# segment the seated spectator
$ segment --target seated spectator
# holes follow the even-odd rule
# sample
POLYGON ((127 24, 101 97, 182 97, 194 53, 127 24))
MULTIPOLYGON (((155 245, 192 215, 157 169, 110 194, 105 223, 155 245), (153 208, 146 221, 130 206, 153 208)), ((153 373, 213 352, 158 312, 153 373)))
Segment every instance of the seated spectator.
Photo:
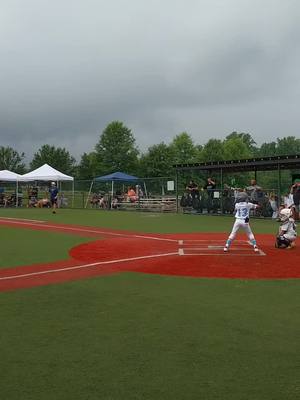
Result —
POLYGON ((67 207, 68 205, 68 200, 64 195, 64 193, 61 193, 58 200, 58 206, 59 208, 63 207, 67 207))
POLYGON ((44 198, 42 199, 37 201, 35 205, 33 206, 40 208, 50 208, 51 206, 51 204, 48 198, 44 198))
POLYGON ((137 196, 135 191, 133 187, 129 187, 128 189, 127 196, 127 201, 134 202, 138 201, 137 200, 137 196))
POLYGON ((111 208, 114 209, 118 209, 119 207, 120 202, 118 197, 116 196, 115 196, 112 201, 111 204, 111 208))
POLYGON ((26 206, 30 208, 32 207, 36 207, 36 205, 38 201, 38 199, 34 196, 30 196, 28 200, 28 205, 26 206))

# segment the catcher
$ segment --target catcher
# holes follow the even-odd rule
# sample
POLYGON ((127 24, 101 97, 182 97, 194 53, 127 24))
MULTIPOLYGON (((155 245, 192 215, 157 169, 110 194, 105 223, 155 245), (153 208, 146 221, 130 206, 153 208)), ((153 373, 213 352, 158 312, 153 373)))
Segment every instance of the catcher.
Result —
POLYGON ((279 232, 276 238, 275 247, 283 249, 283 248, 287 248, 289 249, 295 246, 295 241, 297 236, 295 220, 292 217, 292 210, 289 208, 284 208, 280 210, 279 217, 280 223, 279 232))

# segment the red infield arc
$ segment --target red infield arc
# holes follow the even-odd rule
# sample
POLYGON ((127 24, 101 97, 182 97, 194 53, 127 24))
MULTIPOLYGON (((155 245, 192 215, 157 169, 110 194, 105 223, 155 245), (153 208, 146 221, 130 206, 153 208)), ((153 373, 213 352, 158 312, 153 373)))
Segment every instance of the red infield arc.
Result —
POLYGON ((0 270, 0 291, 43 285, 126 271, 154 274, 195 277, 218 278, 263 279, 281 279, 300 278, 300 247, 289 250, 279 250, 274 248, 274 237, 270 235, 256 235, 260 249, 260 253, 255 253, 242 235, 235 241, 229 253, 223 253, 223 247, 227 234, 223 233, 209 234, 205 233, 159 235, 155 234, 145 234, 71 225, 61 225, 41 222, 0 218, 0 225, 14 226, 20 228, 64 232, 72 234, 95 237, 95 241, 82 244, 73 248, 69 251, 70 259, 44 264, 37 264, 0 270))

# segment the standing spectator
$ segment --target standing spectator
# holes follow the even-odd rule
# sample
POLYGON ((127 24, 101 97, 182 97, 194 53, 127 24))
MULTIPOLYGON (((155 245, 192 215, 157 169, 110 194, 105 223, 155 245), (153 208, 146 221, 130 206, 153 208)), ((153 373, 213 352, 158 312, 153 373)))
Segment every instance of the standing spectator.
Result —
POLYGON ((197 184, 192 180, 191 179, 189 183, 186 187, 187 192, 190 194, 193 199, 194 199, 197 194, 199 197, 199 189, 197 184))
POLYGON ((52 207, 52 213, 54 214, 56 213, 57 205, 58 195, 59 191, 57 187, 55 182, 51 182, 51 185, 49 189, 50 196, 50 200, 52 207))
POLYGON ((257 183, 255 179, 252 179, 250 182, 250 186, 246 187, 246 190, 249 196, 251 202, 258 203, 259 195, 260 194, 262 189, 261 187, 257 185, 257 183))
POLYGON ((207 180, 206 185, 205 183, 204 189, 207 190, 207 196, 208 194, 207 203, 207 212, 209 213, 212 208, 213 205, 214 191, 216 187, 216 182, 210 177, 208 177, 207 180))
POLYGON ((298 178, 292 186, 290 192, 293 196, 294 207, 295 211, 295 220, 299 220, 300 218, 300 212, 299 208, 300 198, 300 181, 298 178))
POLYGON ((269 200, 270 206, 272 210, 272 219, 277 219, 278 217, 278 211, 277 200, 277 196, 273 193, 272 192, 269 196, 269 200))
POLYGON ((290 208, 294 206, 293 194, 289 192, 288 192, 284 195, 283 200, 284 208, 290 208))

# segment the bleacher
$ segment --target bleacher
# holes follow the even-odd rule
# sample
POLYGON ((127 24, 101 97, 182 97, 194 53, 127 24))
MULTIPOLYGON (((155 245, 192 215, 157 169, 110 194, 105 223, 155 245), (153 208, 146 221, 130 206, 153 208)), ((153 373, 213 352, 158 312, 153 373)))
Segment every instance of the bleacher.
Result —
POLYGON ((122 210, 131 211, 129 210, 135 211, 139 211, 162 212, 176 212, 176 197, 164 196, 155 196, 157 197, 146 198, 142 198, 135 202, 125 201, 119 202, 116 209, 122 210))

